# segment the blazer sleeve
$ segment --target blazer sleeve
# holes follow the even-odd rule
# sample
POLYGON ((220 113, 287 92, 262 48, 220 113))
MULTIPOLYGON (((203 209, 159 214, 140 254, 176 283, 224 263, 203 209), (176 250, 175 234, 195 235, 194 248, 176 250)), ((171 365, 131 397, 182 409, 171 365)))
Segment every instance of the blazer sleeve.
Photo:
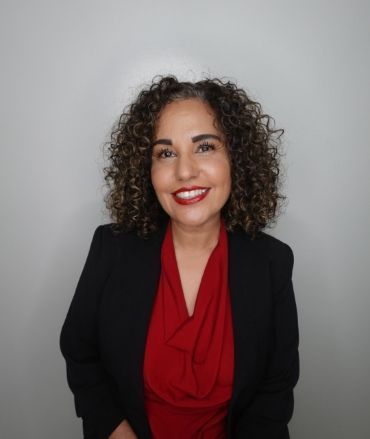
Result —
POLYGON ((293 390, 299 378, 299 355, 298 351, 299 337, 297 311, 292 279, 292 273, 294 261, 293 250, 285 243, 283 248, 271 264, 271 270, 273 282, 273 311, 272 330, 273 335, 268 365, 264 376, 250 405, 244 410, 236 429, 236 439, 290 439, 288 424, 293 414, 294 403, 293 390))
POLYGON ((84 439, 107 439, 125 417, 125 412, 119 400, 118 391, 114 381, 105 369, 99 354, 97 320, 99 301, 101 294, 114 262, 114 249, 111 231, 105 226, 99 226, 95 231, 87 258, 60 334, 60 348, 66 362, 67 382, 74 396, 76 415, 82 419, 84 439))

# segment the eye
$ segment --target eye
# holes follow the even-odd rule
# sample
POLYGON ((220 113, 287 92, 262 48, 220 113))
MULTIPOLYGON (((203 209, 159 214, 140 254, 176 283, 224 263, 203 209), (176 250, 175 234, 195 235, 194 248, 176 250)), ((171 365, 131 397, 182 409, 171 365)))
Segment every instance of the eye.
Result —
POLYGON ((201 149, 201 152, 207 152, 211 150, 213 150, 215 149, 215 145, 212 144, 207 142, 205 142, 199 145, 199 149, 201 149))
POLYGON ((154 155, 158 158, 170 158, 172 153, 173 153, 170 149, 166 148, 162 148, 154 155))

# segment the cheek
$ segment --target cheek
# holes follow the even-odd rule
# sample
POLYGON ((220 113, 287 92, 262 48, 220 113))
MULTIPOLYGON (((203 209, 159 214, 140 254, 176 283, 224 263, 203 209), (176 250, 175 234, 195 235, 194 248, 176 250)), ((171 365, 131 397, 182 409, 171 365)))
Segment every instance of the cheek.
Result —
POLYGON ((151 172, 151 181, 155 191, 159 196, 161 192, 166 190, 166 188, 169 188, 168 181, 168 174, 163 168, 159 169, 158 167, 152 167, 151 172))
POLYGON ((213 164, 209 169, 209 175, 212 176, 212 181, 213 179, 214 183, 225 188, 225 189, 229 189, 231 186, 231 171, 230 166, 228 161, 222 160, 213 164))

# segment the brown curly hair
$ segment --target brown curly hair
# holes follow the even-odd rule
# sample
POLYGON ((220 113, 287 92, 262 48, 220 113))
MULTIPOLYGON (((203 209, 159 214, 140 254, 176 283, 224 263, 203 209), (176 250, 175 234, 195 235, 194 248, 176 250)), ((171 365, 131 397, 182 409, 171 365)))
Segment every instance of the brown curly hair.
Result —
POLYGON ((169 103, 175 100, 197 98, 207 103, 214 111, 217 125, 224 134, 230 158, 232 179, 230 196, 220 212, 227 230, 232 231, 241 228, 255 238, 258 232, 275 222, 283 201, 286 197, 280 194, 280 158, 282 154, 280 150, 282 129, 274 129, 274 120, 268 115, 263 113, 260 104, 250 99, 245 91, 232 82, 209 78, 196 82, 181 82, 174 76, 156 76, 150 85, 141 91, 136 100, 125 109, 112 131, 110 141, 107 145, 108 166, 104 167, 104 177, 108 190, 105 197, 106 206, 113 220, 115 230, 133 231, 142 238, 146 238, 158 229, 159 222, 168 216, 159 203, 151 182, 151 146, 154 140, 155 129, 161 110, 169 103))

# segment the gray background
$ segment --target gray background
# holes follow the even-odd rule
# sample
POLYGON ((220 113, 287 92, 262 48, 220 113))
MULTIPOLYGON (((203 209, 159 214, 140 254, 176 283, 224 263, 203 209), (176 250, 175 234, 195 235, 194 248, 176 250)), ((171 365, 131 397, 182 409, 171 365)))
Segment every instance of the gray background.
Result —
POLYGON ((123 106, 135 95, 137 89, 157 73, 176 73, 180 79, 199 79, 203 73, 235 79, 286 129, 285 142, 286 192, 290 201, 275 230, 265 230, 290 244, 295 252, 294 280, 300 323, 301 378, 296 389, 295 415, 290 425, 293 439, 359 438, 370 437, 369 258, 370 247, 369 132, 369 41, 370 9, 368 1, 208 1, 70 1, 0 1, 1 80, 0 85, 1 194, 0 399, 0 437, 6 439, 80 438, 80 420, 75 418, 72 395, 66 385, 64 361, 58 348, 58 337, 96 226, 108 220, 103 208, 102 146, 123 106))

